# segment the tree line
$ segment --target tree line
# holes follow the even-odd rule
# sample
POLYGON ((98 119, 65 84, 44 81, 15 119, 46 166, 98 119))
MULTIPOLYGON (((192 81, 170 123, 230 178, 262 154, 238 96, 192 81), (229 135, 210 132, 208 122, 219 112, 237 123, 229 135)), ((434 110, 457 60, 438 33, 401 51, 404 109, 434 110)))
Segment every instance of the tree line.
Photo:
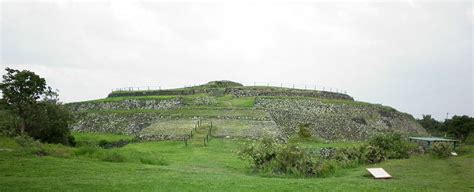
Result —
POLYGON ((446 119, 444 122, 438 121, 430 115, 423 115, 422 118, 417 120, 429 133, 436 136, 451 137, 458 139, 462 141, 466 141, 466 140, 473 131, 474 133, 474 118, 466 115, 460 116, 454 116, 450 119, 446 119))

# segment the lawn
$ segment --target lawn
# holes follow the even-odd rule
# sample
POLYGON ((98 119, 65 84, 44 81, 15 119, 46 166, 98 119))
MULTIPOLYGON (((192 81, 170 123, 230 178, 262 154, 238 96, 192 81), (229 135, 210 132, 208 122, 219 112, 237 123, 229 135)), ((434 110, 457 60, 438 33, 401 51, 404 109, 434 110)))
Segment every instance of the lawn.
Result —
MULTIPOLYGON (((378 165, 365 165, 349 169, 340 169, 333 175, 326 178, 298 178, 270 176, 263 176, 252 172, 247 162, 239 159, 237 155, 238 149, 247 141, 243 140, 221 139, 211 139, 207 147, 190 146, 186 147, 183 142, 175 141, 133 143, 121 148, 109 149, 95 149, 105 154, 120 154, 123 158, 121 162, 108 162, 93 155, 84 155, 78 152, 83 148, 73 148, 56 145, 47 145, 57 151, 70 151, 61 155, 53 153, 47 156, 38 156, 24 151, 9 138, 0 137, 0 181, 0 191, 181 191, 207 191, 211 190, 224 191, 246 191, 250 190, 259 191, 470 191, 474 190, 474 146, 464 146, 460 156, 443 159, 435 159, 428 155, 415 156, 409 159, 397 160, 390 160, 378 165), (374 180, 367 176, 366 167, 384 167, 394 178, 390 180, 374 180)), ((325 143, 306 141, 305 145, 317 147, 326 146, 342 147, 354 144, 334 143, 325 143)), ((95 140, 102 139, 101 135, 89 136, 85 134, 75 134, 79 140, 90 139, 95 140)), ((116 140, 114 136, 104 135, 103 139, 116 140)))

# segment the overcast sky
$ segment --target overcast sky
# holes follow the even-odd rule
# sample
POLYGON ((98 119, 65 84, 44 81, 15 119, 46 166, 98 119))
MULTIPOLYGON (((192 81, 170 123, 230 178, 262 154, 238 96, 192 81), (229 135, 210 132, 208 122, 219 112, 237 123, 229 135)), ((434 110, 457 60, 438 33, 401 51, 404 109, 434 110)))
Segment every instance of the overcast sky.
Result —
POLYGON ((0 12, 0 68, 8 67, 31 70, 46 78, 48 84, 60 90, 60 99, 65 102, 78 101, 106 97, 110 90, 117 87, 158 85, 170 87, 204 83, 208 81, 224 79, 242 82, 264 82, 314 84, 336 87, 345 90, 357 100, 387 105, 419 117, 423 114, 431 114, 439 119, 445 119, 446 113, 474 115, 473 54, 473 1, 425 2, 414 1, 374 2, 369 1, 337 3, 306 1, 273 3, 265 1, 239 3, 191 2, 104 1, 98 2, 56 1, 26 2, 2 1, 0 12))

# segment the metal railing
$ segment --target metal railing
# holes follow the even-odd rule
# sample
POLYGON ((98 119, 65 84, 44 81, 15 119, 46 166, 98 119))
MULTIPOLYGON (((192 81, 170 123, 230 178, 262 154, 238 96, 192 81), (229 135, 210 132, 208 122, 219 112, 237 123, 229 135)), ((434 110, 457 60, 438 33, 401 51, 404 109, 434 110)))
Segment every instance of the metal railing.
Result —
MULTIPOLYGON (((320 85, 316 84, 302 84, 286 83, 264 82, 237 82, 245 86, 264 86, 281 88, 285 88, 305 90, 310 90, 323 91, 343 94, 347 94, 347 91, 345 90, 333 87, 320 85)), ((178 87, 173 87, 151 86, 130 87, 126 87, 116 88, 112 89, 112 92, 119 91, 151 91, 171 89, 187 88, 192 87, 198 85, 184 85, 186 86, 178 87)))

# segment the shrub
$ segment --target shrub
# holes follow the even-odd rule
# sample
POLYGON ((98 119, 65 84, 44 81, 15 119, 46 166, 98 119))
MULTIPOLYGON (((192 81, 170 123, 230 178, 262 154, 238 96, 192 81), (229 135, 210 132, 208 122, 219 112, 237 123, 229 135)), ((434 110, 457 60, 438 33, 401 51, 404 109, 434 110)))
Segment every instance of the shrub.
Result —
POLYGON ((263 168, 269 164, 276 156, 277 149, 278 145, 272 138, 263 138, 260 142, 256 143, 255 142, 250 145, 248 145, 243 148, 239 151, 239 157, 242 159, 246 159, 250 161, 251 165, 253 165, 255 169, 259 169, 263 168))
POLYGON ((338 162, 340 166, 345 167, 353 167, 366 162, 366 158, 364 154, 364 152, 365 148, 363 147, 357 148, 353 147, 351 148, 341 148, 336 150, 332 158, 338 162))
POLYGON ((387 158, 391 159, 395 159, 408 158, 409 154, 412 149, 412 148, 409 142, 403 139, 401 135, 396 133, 389 133, 385 134, 380 134, 373 137, 368 141, 371 146, 380 148, 385 154, 387 158))
POLYGON ((65 158, 70 158, 73 153, 74 148, 63 146, 65 145, 57 144, 43 144, 41 148, 44 153, 51 156, 65 158))
POLYGON ((382 148, 375 146, 369 145, 365 147, 365 155, 364 155, 366 163, 378 163, 386 160, 387 158, 387 156, 382 148))
POLYGON ((320 160, 312 164, 312 172, 315 176, 320 177, 325 177, 334 174, 337 169, 338 165, 337 167, 338 162, 332 161, 324 160, 326 161, 320 160))
POLYGON ((277 151, 275 161, 271 164, 272 166, 273 172, 304 176, 311 175, 313 174, 311 169, 312 163, 309 155, 303 150, 297 146, 292 144, 287 145, 281 145, 277 151))
POLYGON ((72 119, 70 112, 63 106, 57 104, 51 103, 43 102, 38 104, 31 108, 32 116, 27 118, 28 127, 24 130, 32 137, 42 142, 51 143, 60 143, 65 145, 69 145, 73 146, 75 144, 74 137, 70 134, 69 123, 72 119))
POLYGON ((253 143, 242 149, 239 153, 241 159, 248 159, 255 170, 277 174, 285 174, 303 177, 310 176, 319 176, 317 177, 328 175, 336 170, 337 165, 335 161, 322 159, 318 155, 318 153, 311 153, 293 144, 279 144, 270 139, 264 139, 259 142, 253 143))
POLYGON ((22 147, 30 148, 35 147, 40 147, 41 143, 28 136, 24 135, 22 136, 18 136, 13 139, 22 147))
POLYGON ((3 117, 1 118, 0 119, 0 134, 2 134, 6 136, 13 136, 17 135, 16 129, 19 125, 19 120, 18 116, 13 113, 6 105, 7 104, 3 104, 3 100, 1 98, 0 100, 0 117, 3 117))
POLYGON ((309 124, 301 124, 297 127, 299 127, 299 131, 298 134, 300 138, 311 138, 312 135, 309 129, 309 124))
POLYGON ((445 158, 449 157, 452 150, 451 151, 452 146, 448 143, 444 142, 437 142, 439 143, 434 143, 429 151, 433 156, 440 158, 445 158))

